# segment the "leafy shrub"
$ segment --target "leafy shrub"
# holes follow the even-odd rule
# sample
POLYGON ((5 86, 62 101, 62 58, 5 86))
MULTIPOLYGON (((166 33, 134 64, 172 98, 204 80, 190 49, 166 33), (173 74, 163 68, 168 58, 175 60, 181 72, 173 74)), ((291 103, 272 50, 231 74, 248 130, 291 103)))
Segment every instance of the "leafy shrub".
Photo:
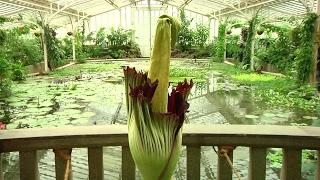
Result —
POLYGON ((213 60, 217 62, 223 62, 224 58, 225 46, 225 39, 226 33, 225 35, 227 23, 220 22, 222 23, 219 24, 218 31, 218 38, 215 45, 215 53, 214 58, 213 60))
POLYGON ((22 81, 26 79, 26 75, 25 68, 22 64, 14 64, 11 66, 12 72, 12 80, 17 81, 22 81))
POLYGON ((314 40, 315 27, 315 23, 318 16, 314 13, 309 13, 305 18, 303 22, 303 24, 300 30, 299 36, 300 40, 300 45, 296 51, 295 64, 296 62, 295 66, 297 73, 297 80, 300 85, 304 84, 309 81, 310 74, 312 73, 312 62, 313 56, 312 52, 314 40))
POLYGON ((199 47, 204 47, 208 39, 209 35, 209 27, 202 24, 197 24, 196 29, 194 33, 194 41, 196 46, 199 47))
POLYGON ((72 42, 72 38, 68 36, 62 39, 62 48, 64 52, 66 58, 70 58, 70 60, 73 56, 73 51, 72 42))
POLYGON ((226 38, 226 56, 229 58, 236 58, 238 54, 239 51, 239 47, 238 43, 240 39, 240 36, 238 35, 227 35, 226 38))
POLYGON ((193 20, 188 20, 183 9, 182 11, 181 9, 180 14, 181 28, 178 36, 177 45, 178 49, 183 52, 190 50, 192 46, 194 43, 194 33, 189 27, 192 21, 193 20))
POLYGON ((11 92, 10 89, 11 85, 11 81, 10 76, 11 78, 10 64, 8 60, 6 55, 4 53, 2 49, 0 49, 0 97, 5 97, 9 96, 11 92))

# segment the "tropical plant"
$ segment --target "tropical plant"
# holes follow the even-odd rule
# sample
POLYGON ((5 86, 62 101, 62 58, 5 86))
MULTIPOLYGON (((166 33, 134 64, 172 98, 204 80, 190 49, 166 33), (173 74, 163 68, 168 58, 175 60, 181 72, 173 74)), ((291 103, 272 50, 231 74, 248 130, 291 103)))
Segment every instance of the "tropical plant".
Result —
POLYGON ((215 45, 215 50, 214 61, 219 62, 223 62, 224 60, 225 46, 225 42, 226 32, 227 22, 222 22, 219 24, 218 31, 218 38, 215 45))
POLYGON ((61 43, 55 36, 56 34, 53 28, 49 27, 49 25, 45 25, 43 26, 44 30, 45 42, 47 46, 48 54, 48 65, 50 69, 51 70, 52 70, 57 67, 64 64, 65 62, 65 58, 61 43))
POLYGON ((202 24, 197 24, 196 29, 194 33, 194 41, 196 46, 199 47, 203 48, 207 42, 209 35, 209 27, 202 24))
POLYGON ((18 64, 12 64, 11 68, 12 70, 12 80, 17 81, 22 81, 26 79, 26 75, 25 68, 21 63, 16 63, 18 64))
POLYGON ((303 21, 302 27, 301 27, 299 35, 300 40, 300 44, 298 48, 295 53, 296 54, 295 61, 295 66, 297 73, 297 82, 301 85, 306 84, 309 80, 311 72, 312 74, 313 65, 312 61, 313 57, 313 46, 314 42, 315 24, 317 18, 317 14, 313 13, 309 13, 305 18, 303 21))
POLYGON ((155 36, 154 49, 152 53, 150 70, 149 73, 138 72, 133 68, 128 67, 124 69, 125 81, 125 87, 128 117, 128 132, 129 144, 132 156, 136 164, 142 175, 143 179, 148 180, 154 179, 169 180, 174 172, 176 164, 179 158, 182 138, 182 131, 181 131, 188 105, 186 101, 190 90, 192 86, 192 80, 189 85, 186 81, 177 85, 168 98, 168 81, 169 61, 171 48, 175 43, 178 33, 179 25, 177 21, 171 17, 164 15, 159 18, 155 36))
POLYGON ((191 48, 194 44, 194 33, 191 28, 190 30, 190 25, 192 21, 192 18, 191 20, 187 19, 184 9, 183 8, 180 12, 181 29, 179 33, 177 44, 178 49, 183 52, 190 50, 191 48))

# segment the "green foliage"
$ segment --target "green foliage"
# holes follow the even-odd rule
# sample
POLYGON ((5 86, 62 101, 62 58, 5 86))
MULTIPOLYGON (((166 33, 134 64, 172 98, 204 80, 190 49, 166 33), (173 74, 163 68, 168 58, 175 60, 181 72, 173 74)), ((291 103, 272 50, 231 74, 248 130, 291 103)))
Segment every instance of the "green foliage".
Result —
POLYGON ((96 35, 96 40, 95 44, 98 45, 102 47, 106 47, 106 37, 107 37, 106 33, 106 29, 103 27, 99 29, 96 35))
POLYGON ((227 22, 222 22, 219 24, 218 31, 218 38, 216 43, 214 60, 217 62, 223 62, 224 60, 225 46, 226 32, 227 22))
POLYGON ((271 106, 282 106, 286 108, 292 108, 301 109, 312 112, 315 111, 316 107, 320 102, 320 98, 314 95, 314 87, 297 87, 295 80, 287 77, 280 77, 271 75, 263 74, 257 74, 253 72, 249 72, 241 69, 235 66, 231 66, 226 64, 216 63, 212 63, 212 70, 214 70, 225 74, 230 77, 235 83, 251 87, 255 90, 251 92, 253 93, 256 100, 261 101, 271 106))
POLYGON ((18 63, 20 64, 14 64, 11 66, 12 70, 12 80, 17 81, 22 81, 26 79, 26 75, 25 68, 22 64, 18 63))
POLYGON ((137 44, 134 42, 133 37, 133 30, 127 30, 120 28, 116 29, 116 30, 112 28, 110 33, 107 37, 107 42, 108 46, 107 55, 111 56, 111 57, 116 59, 126 57, 141 57, 141 53, 139 48, 137 44))
POLYGON ((240 39, 240 36, 238 35, 227 35, 226 38, 226 56, 229 58, 236 58, 238 55, 239 51, 239 47, 238 43, 240 39))
POLYGON ((48 54, 48 65, 51 71, 52 70, 56 68, 64 64, 65 64, 65 58, 63 49, 61 48, 62 46, 60 41, 55 37, 55 33, 54 29, 50 28, 49 25, 44 25, 44 31, 45 41, 47 46, 48 54))
POLYGON ((192 21, 192 18, 191 20, 187 19, 183 8, 180 12, 180 16, 181 28, 178 37, 177 46, 180 51, 184 52, 190 50, 194 43, 194 32, 190 29, 190 25, 192 21))
POLYGON ((84 42, 87 42, 83 49, 89 57, 109 57, 117 59, 118 58, 123 58, 128 57, 132 58, 137 57, 141 57, 141 53, 140 49, 138 45, 134 40, 134 30, 127 30, 120 27, 117 29, 111 28, 109 35, 104 28, 100 28, 96 35, 95 40, 91 32, 87 37, 83 37, 84 42), (94 44, 92 43, 94 40, 94 44))
POLYGON ((10 64, 5 53, 4 53, 2 48, 0 47, 1 48, 0 51, 0 97, 6 97, 10 95, 11 91, 10 89, 11 85, 11 77, 10 64))
POLYGON ((297 73, 297 80, 300 85, 307 83, 309 80, 310 75, 312 72, 313 66, 312 68, 313 52, 312 54, 314 39, 315 27, 315 23, 318 16, 314 13, 309 13, 305 18, 303 21, 303 25, 301 27, 299 34, 300 44, 298 48, 295 53, 296 54, 295 61, 295 66, 297 73))
POLYGON ((194 33, 194 41, 196 46, 199 47, 203 48, 205 46, 209 36, 209 27, 202 24, 197 24, 196 29, 194 33))
POLYGON ((252 43, 254 40, 255 35, 257 26, 258 22, 259 24, 258 14, 257 14, 250 20, 249 21, 249 25, 247 37, 245 48, 243 56, 243 64, 245 65, 249 65, 251 61, 252 55, 252 43))
POLYGON ((62 48, 64 52, 66 58, 70 58, 71 59, 73 55, 72 40, 73 39, 69 36, 68 36, 62 39, 62 48))

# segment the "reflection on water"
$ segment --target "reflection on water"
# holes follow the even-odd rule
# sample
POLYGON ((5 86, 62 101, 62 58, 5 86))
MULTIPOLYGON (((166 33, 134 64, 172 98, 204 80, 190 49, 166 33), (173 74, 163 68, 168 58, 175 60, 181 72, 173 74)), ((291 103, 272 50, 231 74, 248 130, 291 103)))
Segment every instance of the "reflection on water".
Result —
MULTIPOLYGON (((15 97, 4 101, 8 104, 1 103, 2 111, 2 118, 6 117, 13 121, 11 128, 15 128, 20 123, 28 125, 30 127, 46 127, 68 125, 83 125, 126 124, 126 110, 123 98, 123 84, 106 82, 104 78, 111 76, 107 74, 95 76, 93 73, 89 79, 56 85, 52 85, 48 79, 39 79, 25 84, 24 88, 24 92, 16 93, 15 97), (33 94, 28 94, 31 89, 35 89, 35 86, 43 89, 33 94), (75 88, 71 91, 70 84, 75 88), (10 107, 9 110, 2 107, 10 107), (34 82, 38 84, 31 84, 34 82)), ((319 115, 306 112, 299 112, 292 110, 268 107, 264 103, 254 101, 248 87, 238 86, 229 82, 220 73, 211 73, 205 83, 196 83, 191 92, 189 99, 190 107, 188 115, 188 123, 195 124, 271 124, 290 125, 297 124, 314 125, 319 124, 319 115)), ((121 179, 121 151, 120 147, 106 147, 104 150, 104 171, 106 179, 121 179)), ((214 179, 216 170, 217 156, 211 147, 202 147, 201 156, 201 179, 214 179)), ((72 162, 74 179, 88 179, 87 153, 87 149, 75 149, 72 153, 72 162)), ((54 155, 51 149, 47 151, 39 151, 39 168, 41 179, 54 179, 54 155)), ((5 179, 19 179, 19 162, 17 153, 8 153, 4 155, 5 179)), ((243 179, 247 179, 248 155, 248 148, 238 147, 235 152, 234 159, 235 165, 242 175, 243 179)), ((186 179, 185 175, 186 169, 186 153, 184 148, 175 175, 175 179, 186 179)), ((278 179, 277 173, 270 168, 267 169, 267 179, 278 179)))

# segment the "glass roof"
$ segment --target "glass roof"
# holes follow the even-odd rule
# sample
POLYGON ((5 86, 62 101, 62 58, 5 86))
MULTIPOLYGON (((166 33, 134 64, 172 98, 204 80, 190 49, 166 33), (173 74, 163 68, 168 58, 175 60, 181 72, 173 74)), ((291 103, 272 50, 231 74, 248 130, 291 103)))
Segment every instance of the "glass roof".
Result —
POLYGON ((148 8, 153 7, 163 7, 170 5, 180 9, 184 8, 189 11, 193 12, 212 18, 218 19, 230 16, 249 19, 252 12, 261 9, 261 12, 266 16, 272 17, 281 16, 303 15, 310 11, 316 12, 318 7, 317 0, 0 0, 0 16, 10 16, 24 12, 36 11, 49 14, 53 18, 61 18, 61 16, 71 16, 79 18, 77 19, 91 17, 127 6, 137 7, 139 6, 148 8))

